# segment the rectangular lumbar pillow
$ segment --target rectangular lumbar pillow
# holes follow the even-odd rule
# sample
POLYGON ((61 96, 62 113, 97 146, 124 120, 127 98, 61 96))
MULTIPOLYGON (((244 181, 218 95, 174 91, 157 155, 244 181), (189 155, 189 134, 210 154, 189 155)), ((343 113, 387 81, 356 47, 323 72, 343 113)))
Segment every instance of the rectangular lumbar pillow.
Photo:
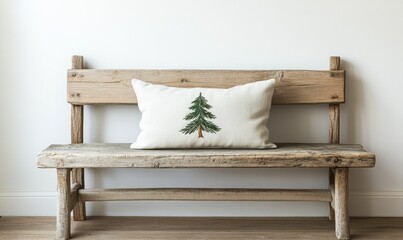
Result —
POLYGON ((275 83, 274 79, 255 82, 226 89, 204 88, 178 88, 152 84, 133 78, 132 83, 138 102, 139 109, 142 113, 140 124, 141 131, 136 141, 132 144, 130 148, 141 149, 191 148, 276 148, 274 144, 269 141, 269 130, 267 126, 275 83))

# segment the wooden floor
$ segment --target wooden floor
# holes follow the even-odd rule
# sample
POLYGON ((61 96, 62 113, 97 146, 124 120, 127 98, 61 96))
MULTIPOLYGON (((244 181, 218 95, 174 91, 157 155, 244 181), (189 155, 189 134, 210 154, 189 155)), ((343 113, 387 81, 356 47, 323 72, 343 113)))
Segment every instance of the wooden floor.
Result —
MULTIPOLYGON (((142 217, 90 217, 86 222, 72 222, 72 239, 162 239, 166 240, 175 239, 221 239, 225 240, 250 239, 313 239, 317 240, 324 239, 335 239, 333 224, 325 218, 216 218, 142 217)), ((0 222, 0 239, 55 239, 55 218, 51 217, 1 217, 0 222)), ((351 224, 352 239, 391 239, 396 240, 403 239, 403 218, 352 218, 351 224)))

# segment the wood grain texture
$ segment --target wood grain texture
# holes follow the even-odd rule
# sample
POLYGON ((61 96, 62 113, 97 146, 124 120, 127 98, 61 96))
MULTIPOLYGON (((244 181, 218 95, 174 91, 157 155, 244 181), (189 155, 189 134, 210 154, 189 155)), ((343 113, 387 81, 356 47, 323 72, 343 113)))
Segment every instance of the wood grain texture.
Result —
POLYGON ((79 197, 81 201, 112 201, 145 200, 174 200, 197 201, 318 201, 331 202, 331 197, 329 189, 302 189, 298 190, 294 189, 224 189, 198 188, 141 188, 139 189, 81 189, 79 192, 79 197))
POLYGON ((331 184, 329 188, 330 190, 331 196, 332 200, 331 200, 330 204, 333 210, 334 210, 335 206, 334 200, 335 198, 335 186, 333 183, 332 186, 331 184))
POLYGON ((340 103, 344 102, 344 70, 330 71, 296 70, 256 70, 252 71, 238 70, 88 70, 77 70, 73 69, 68 71, 68 102, 79 105, 86 104, 136 104, 137 100, 131 85, 132 78, 143 80, 152 83, 175 87, 190 87, 227 88, 239 85, 273 78, 277 78, 273 99, 273 104, 299 104, 322 103, 340 103))
MULTIPOLYGON (((329 213, 328 217, 330 221, 334 221, 335 219, 334 205, 332 203, 334 198, 334 194, 332 194, 332 202, 329 203, 329 213)), ((331 190, 333 186, 334 189, 334 168, 329 168, 329 187, 331 190)))
MULTIPOLYGON (((329 143, 340 143, 340 104, 335 103, 331 103, 330 105, 329 103, 329 143)), ((330 57, 330 70, 333 71, 340 70, 340 57, 335 56, 331 56, 333 57, 330 57)))
MULTIPOLYGON (((335 144, 340 143, 340 104, 329 104, 329 143, 333 143, 335 144)), ((329 68, 331 71, 340 70, 340 57, 336 56, 331 56, 329 62, 329 68)), ((329 169, 329 186, 334 185, 334 172, 333 174, 334 169, 329 169)), ((330 206, 329 204, 329 219, 330 221, 334 221, 335 215, 334 209, 331 204, 330 206)))
POLYGON ((340 68, 340 64, 341 60, 339 56, 331 56, 330 58, 329 65, 329 69, 332 70, 339 70, 340 68))
POLYGON ((340 143, 340 105, 338 104, 329 104, 329 143, 340 143))
POLYGON ((76 183, 73 183, 71 187, 70 193, 69 204, 69 211, 71 212, 73 210, 77 203, 78 199, 78 191, 81 187, 80 184, 76 183))
MULTIPOLYGON (((335 103, 331 103, 333 104, 329 104, 329 143, 340 143, 340 105, 335 103)), ((336 56, 332 56, 331 58, 330 56, 330 70, 333 71, 340 70, 340 57, 336 56)))
POLYGON ((84 60, 83 56, 75 55, 73 56, 72 57, 72 69, 83 69, 84 67, 84 60))
MULTIPOLYGON (((107 240, 114 239, 137 240, 238 240, 261 240, 265 239, 276 240, 335 240, 333 224, 322 217, 308 217, 290 218, 281 217, 277 218, 263 217, 88 217, 88 221, 72 223, 72 238, 82 240, 107 240)), ((47 240, 55 238, 55 217, 1 217, 0 222, 0 238, 18 240, 47 240)), ((398 240, 403 238, 403 218, 351 218, 351 233, 354 240, 398 240)))
MULTIPOLYGON (((84 121, 84 105, 71 105, 71 143, 74 144, 83 143, 84 121)), ((84 202, 78 202, 75 206, 73 213, 74 221, 81 221, 85 220, 86 215, 85 204, 84 202)), ((83 189, 85 185, 84 180, 84 168, 76 168, 72 170, 72 179, 73 183, 78 183, 83 189)), ((84 60, 82 56, 72 56, 72 69, 84 69, 84 60)))
POLYGON ((70 169, 63 168, 61 169, 57 169, 57 204, 56 235, 56 239, 61 240, 70 239, 70 207, 69 203, 70 195, 70 169))
POLYGON ((346 240, 350 239, 349 216, 348 210, 349 196, 348 176, 349 172, 349 168, 335 168, 335 177, 334 200, 335 218, 335 222, 336 238, 346 240))
MULTIPOLYGON (((75 205, 74 209, 73 210, 73 216, 75 221, 84 221, 86 218, 86 210, 85 203, 83 202, 78 201, 75 205)), ((74 183, 78 183, 80 187, 80 188, 84 188, 84 168, 73 168, 72 171, 72 179, 74 183)))
POLYGON ((84 115, 83 106, 81 105, 72 105, 71 108, 71 143, 75 144, 78 143, 83 143, 83 119, 84 115))
POLYGON ((375 154, 367 152, 359 145, 319 144, 278 144, 278 149, 264 149, 260 150, 254 149, 196 149, 174 150, 143 150, 131 149, 129 143, 125 144, 92 144, 52 145, 37 156, 37 166, 41 168, 58 168, 75 167, 98 168, 112 167, 129 168, 266 168, 341 167, 373 167, 375 163, 375 154))

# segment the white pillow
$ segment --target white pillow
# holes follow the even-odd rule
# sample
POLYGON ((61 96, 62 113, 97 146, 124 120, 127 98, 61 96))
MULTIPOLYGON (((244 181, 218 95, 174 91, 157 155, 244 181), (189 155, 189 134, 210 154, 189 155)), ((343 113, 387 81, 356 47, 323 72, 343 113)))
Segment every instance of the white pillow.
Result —
POLYGON ((141 131, 136 142, 132 143, 131 148, 140 149, 192 148, 276 148, 274 144, 269 141, 269 131, 267 127, 275 83, 274 79, 255 82, 226 89, 204 88, 179 88, 150 84, 140 80, 133 79, 132 83, 138 102, 139 109, 142 113, 140 124, 141 131))

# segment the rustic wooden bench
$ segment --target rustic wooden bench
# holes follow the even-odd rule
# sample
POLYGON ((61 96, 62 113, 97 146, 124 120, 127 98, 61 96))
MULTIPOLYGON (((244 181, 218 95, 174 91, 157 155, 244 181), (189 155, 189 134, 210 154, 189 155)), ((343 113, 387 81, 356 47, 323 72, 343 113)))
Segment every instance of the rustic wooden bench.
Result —
POLYGON ((68 102, 72 104, 71 119, 71 144, 59 145, 52 145, 37 156, 37 164, 38 168, 57 168, 57 239, 70 239, 70 215, 73 210, 75 220, 81 221, 86 219, 85 202, 89 201, 140 200, 175 200, 268 201, 320 201, 329 203, 329 219, 334 221, 337 239, 350 239, 348 207, 349 192, 348 187, 348 178, 349 168, 366 168, 375 166, 375 154, 366 151, 359 145, 351 145, 339 144, 340 106, 345 100, 345 72, 340 69, 340 57, 330 57, 330 71, 298 70, 252 71, 224 70, 97 70, 83 69, 83 56, 73 56, 72 62, 73 66, 68 72, 68 102), (277 79, 273 100, 273 104, 329 104, 329 144, 279 144, 277 149, 258 150, 244 149, 236 150, 232 149, 138 150, 130 149, 128 144, 83 144, 83 106, 89 104, 135 104, 137 100, 130 84, 131 79, 136 78, 155 83, 181 87, 213 87, 226 88, 245 83, 267 79, 273 77, 277 79), (84 184, 84 168, 329 168, 329 189, 235 189, 175 188, 101 189, 85 189, 84 184))

